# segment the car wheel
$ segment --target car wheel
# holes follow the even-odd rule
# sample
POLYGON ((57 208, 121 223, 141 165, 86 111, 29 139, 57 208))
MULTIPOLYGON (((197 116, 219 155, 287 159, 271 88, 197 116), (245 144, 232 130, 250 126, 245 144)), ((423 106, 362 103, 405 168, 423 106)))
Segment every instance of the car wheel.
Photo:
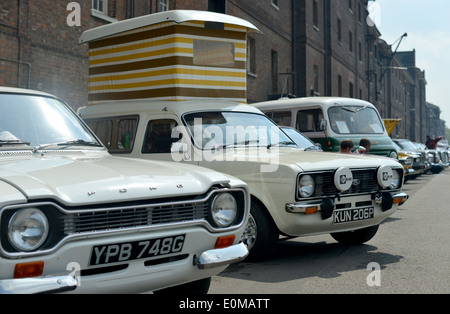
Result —
POLYGON ((278 231, 271 218, 256 202, 252 202, 249 218, 246 228, 240 241, 247 245, 249 252, 249 254, 245 261, 258 261, 266 259, 274 252, 274 246, 276 245, 278 238, 278 231))
POLYGON ((380 225, 376 225, 376 226, 369 227, 352 231, 346 232, 332 233, 331 236, 337 241, 342 244, 351 245, 356 245, 364 243, 368 241, 374 237, 378 230, 379 226, 380 225))
POLYGON ((154 294, 169 295, 180 295, 187 294, 185 295, 203 294, 207 294, 210 288, 211 278, 206 278, 199 280, 195 281, 159 290, 153 291, 154 294))

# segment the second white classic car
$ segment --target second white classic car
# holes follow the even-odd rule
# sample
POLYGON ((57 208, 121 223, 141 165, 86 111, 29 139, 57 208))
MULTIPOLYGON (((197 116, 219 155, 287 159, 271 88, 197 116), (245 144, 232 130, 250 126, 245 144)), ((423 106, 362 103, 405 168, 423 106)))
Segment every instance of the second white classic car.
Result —
POLYGON ((231 176, 203 168, 174 163, 128 159, 111 156, 93 133, 66 104, 54 96, 42 92, 0 87, 0 293, 28 293, 72 291, 83 293, 127 293, 166 289, 192 293, 208 291, 210 278, 225 269, 229 263, 240 261, 248 254, 248 249, 240 242, 248 217, 249 195, 246 183, 231 176))
POLYGON ((338 241, 346 243, 363 243, 374 236, 380 223, 395 212, 399 204, 407 200, 407 195, 401 192, 403 181, 403 167, 392 158, 377 158, 302 150, 273 122, 254 106, 218 100, 168 101, 126 100, 99 104, 80 108, 79 113, 113 154, 153 160, 172 160, 206 167, 236 176, 248 184, 251 195, 251 215, 242 241, 248 245, 251 259, 262 259, 274 252, 273 246, 281 235, 292 237, 331 233, 338 241), (122 127, 126 122, 129 128, 122 127))

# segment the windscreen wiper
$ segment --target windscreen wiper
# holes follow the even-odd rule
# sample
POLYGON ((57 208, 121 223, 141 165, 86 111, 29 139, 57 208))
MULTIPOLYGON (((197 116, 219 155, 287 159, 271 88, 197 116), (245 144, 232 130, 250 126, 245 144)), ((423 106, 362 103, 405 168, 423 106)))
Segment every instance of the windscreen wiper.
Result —
POLYGON ((88 146, 101 147, 103 146, 99 143, 95 141, 88 141, 81 139, 77 139, 75 140, 71 140, 66 142, 58 143, 57 146, 88 146))
POLYGON ((28 145, 31 143, 20 140, 0 140, 0 147, 6 146, 17 145, 28 145))
POLYGON ((272 143, 267 145, 267 149, 269 149, 274 146, 278 146, 285 145, 285 146, 292 145, 297 146, 294 142, 290 141, 281 141, 277 143, 272 143))

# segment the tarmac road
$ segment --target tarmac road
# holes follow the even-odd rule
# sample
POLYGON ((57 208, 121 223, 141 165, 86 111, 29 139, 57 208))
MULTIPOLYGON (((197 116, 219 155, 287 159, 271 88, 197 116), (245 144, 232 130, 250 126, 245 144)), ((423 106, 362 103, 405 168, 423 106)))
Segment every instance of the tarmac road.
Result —
POLYGON ((365 244, 357 246, 345 246, 339 244, 329 235, 300 238, 279 242, 275 256, 267 261, 256 263, 243 262, 232 265, 212 280, 209 294, 310 294, 333 293, 348 294, 352 293, 367 294, 375 293, 380 294, 391 293, 414 294, 450 294, 450 168, 436 175, 426 174, 404 184, 404 191, 410 195, 410 199, 395 213, 381 224, 376 236, 365 244))

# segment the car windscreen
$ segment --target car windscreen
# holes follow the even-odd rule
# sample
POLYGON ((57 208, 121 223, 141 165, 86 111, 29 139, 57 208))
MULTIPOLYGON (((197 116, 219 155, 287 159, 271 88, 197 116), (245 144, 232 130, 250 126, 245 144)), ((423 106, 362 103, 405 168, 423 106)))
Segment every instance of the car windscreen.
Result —
POLYGON ((288 127, 281 127, 282 130, 300 147, 304 149, 318 150, 319 148, 308 138, 296 130, 292 128, 288 127))
POLYGON ((295 145, 280 129, 280 128, 264 115, 242 112, 234 112, 213 111, 209 112, 198 112, 185 114, 183 118, 186 125, 194 139, 195 144, 203 149, 215 149, 228 147, 245 146, 274 146, 295 145))
POLYGON ((417 148, 412 142, 408 141, 399 141, 397 142, 396 142, 402 149, 407 150, 413 151, 417 150, 417 148))
POLYGON ((96 147, 102 146, 96 139, 89 129, 84 126, 76 115, 65 104, 58 100, 53 98, 33 95, 11 94, 0 94, 0 147, 5 147, 25 145, 36 147, 42 146, 53 145, 58 148, 77 145, 96 147))
POLYGON ((384 129, 383 124, 378 113, 374 108, 365 106, 338 106, 329 108, 328 113, 331 127, 334 132, 338 134, 384 134, 384 129))

